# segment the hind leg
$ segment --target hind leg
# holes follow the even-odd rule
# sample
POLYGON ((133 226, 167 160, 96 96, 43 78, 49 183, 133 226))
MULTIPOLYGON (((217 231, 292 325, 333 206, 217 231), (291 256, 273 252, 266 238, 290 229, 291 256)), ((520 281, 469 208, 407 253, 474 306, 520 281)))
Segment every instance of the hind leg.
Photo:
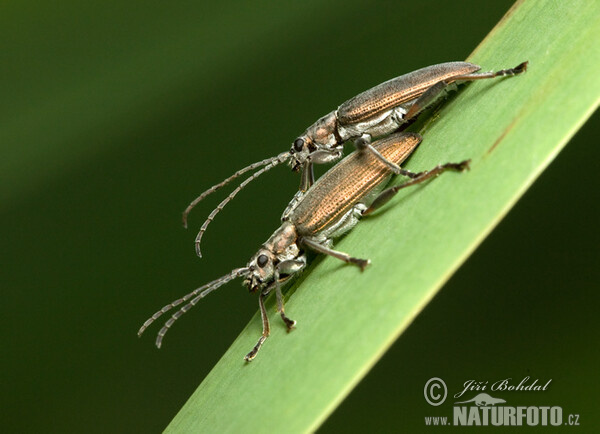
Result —
POLYGON ((431 170, 418 173, 414 175, 411 180, 403 184, 391 187, 385 190, 378 195, 367 209, 361 215, 365 215, 369 214, 382 206, 395 196, 400 190, 423 182, 448 170, 465 171, 469 166, 470 160, 466 160, 459 163, 449 163, 437 166, 431 170))

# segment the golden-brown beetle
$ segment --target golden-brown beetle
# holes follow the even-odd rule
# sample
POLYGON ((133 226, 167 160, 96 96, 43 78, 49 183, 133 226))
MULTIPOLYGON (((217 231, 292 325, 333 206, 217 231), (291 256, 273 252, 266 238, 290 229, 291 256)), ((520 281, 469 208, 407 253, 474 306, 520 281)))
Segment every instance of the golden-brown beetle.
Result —
MULTIPOLYGON (((333 238, 345 233, 355 225, 360 217, 376 209, 393 197, 400 189, 419 183, 448 169, 463 170, 468 167, 468 160, 455 164, 451 163, 437 166, 431 170, 418 173, 402 170, 402 174, 411 179, 405 183, 380 192, 386 181, 393 173, 389 166, 371 153, 355 151, 328 171, 306 192, 298 192, 283 213, 281 225, 250 260, 245 267, 235 269, 228 274, 201 287, 164 307, 147 320, 139 330, 138 336, 158 318, 175 307, 184 304, 165 324, 158 334, 155 344, 160 348, 164 336, 176 320, 209 293, 235 278, 242 277, 243 283, 251 293, 258 293, 263 327, 262 335, 253 349, 245 357, 246 362, 253 359, 268 336, 270 328, 264 301, 268 294, 275 288, 277 299, 277 308, 289 332, 296 324, 285 315, 280 285, 306 266, 305 249, 335 257, 345 262, 357 265, 362 270, 369 264, 369 260, 357 258, 331 248, 333 238)), ((421 136, 415 133, 402 132, 393 134, 374 143, 373 148, 387 160, 397 165, 401 164, 421 142, 421 136)))

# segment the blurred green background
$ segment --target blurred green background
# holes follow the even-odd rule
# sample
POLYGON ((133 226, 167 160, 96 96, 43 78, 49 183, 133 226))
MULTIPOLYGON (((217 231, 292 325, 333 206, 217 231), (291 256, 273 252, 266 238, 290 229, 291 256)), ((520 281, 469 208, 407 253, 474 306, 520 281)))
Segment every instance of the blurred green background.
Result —
MULTIPOLYGON (((310 124, 348 98, 384 80, 432 63, 464 59, 511 6, 511 1, 480 2, 472 0, 451 6, 443 1, 319 2, 85 2, 4 2, 0 7, 0 43, 2 94, 0 98, 0 196, 2 317, 2 427, 15 432, 158 432, 164 428, 256 311, 256 301, 234 282, 219 290, 178 323, 159 352, 153 345, 155 329, 139 340, 135 333, 143 321, 164 304, 244 263, 278 225, 280 215, 300 180, 281 166, 252 184, 215 220, 204 238, 204 259, 196 258, 192 244, 197 228, 222 197, 210 198, 193 212, 188 232, 180 227, 180 212, 200 192, 248 163, 280 153, 310 124)), ((531 405, 561 405, 565 412, 580 414, 584 429, 599 425, 597 411, 599 304, 597 172, 598 115, 594 115, 499 226, 321 429, 325 432, 423 430, 425 416, 445 415, 424 403, 422 386, 435 375, 457 389, 467 379, 490 380, 528 377, 553 380, 550 390, 541 394, 514 394, 531 405)), ((247 424, 258 431, 268 409, 247 424)))

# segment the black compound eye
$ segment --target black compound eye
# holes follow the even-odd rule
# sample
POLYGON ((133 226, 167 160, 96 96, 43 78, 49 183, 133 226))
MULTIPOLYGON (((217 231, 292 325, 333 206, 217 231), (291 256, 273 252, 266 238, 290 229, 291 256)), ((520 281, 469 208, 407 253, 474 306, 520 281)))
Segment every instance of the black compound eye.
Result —
POLYGON ((293 146, 295 150, 295 151, 300 152, 302 151, 304 144, 304 139, 300 138, 298 138, 294 141, 293 146))
POLYGON ((261 268, 263 268, 268 262, 268 258, 266 255, 262 254, 258 256, 257 261, 257 265, 261 268))

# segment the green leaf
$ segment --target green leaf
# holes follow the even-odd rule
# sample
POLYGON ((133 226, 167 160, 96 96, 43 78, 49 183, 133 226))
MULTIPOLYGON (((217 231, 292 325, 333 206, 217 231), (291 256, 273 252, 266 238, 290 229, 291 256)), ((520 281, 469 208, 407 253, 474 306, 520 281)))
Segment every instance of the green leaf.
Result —
POLYGON ((261 332, 260 317, 255 316, 167 428, 169 432, 239 432, 244 430, 302 432, 316 429, 361 379, 538 176, 597 107, 600 93, 600 3, 583 1, 546 2, 533 0, 518 2, 467 59, 490 71, 514 66, 529 59, 529 72, 517 77, 471 83, 449 100, 427 124, 423 142, 406 166, 414 171, 425 170, 439 163, 472 159, 471 170, 462 174, 448 173, 426 184, 402 192, 384 208, 363 221, 335 247, 339 250, 372 260, 372 264, 364 273, 333 258, 317 258, 301 280, 287 292, 286 314, 298 321, 297 330, 289 334, 275 313, 272 298, 268 305, 273 332, 254 362, 245 364, 242 357, 252 348, 261 332))

